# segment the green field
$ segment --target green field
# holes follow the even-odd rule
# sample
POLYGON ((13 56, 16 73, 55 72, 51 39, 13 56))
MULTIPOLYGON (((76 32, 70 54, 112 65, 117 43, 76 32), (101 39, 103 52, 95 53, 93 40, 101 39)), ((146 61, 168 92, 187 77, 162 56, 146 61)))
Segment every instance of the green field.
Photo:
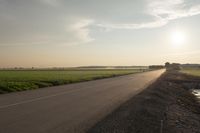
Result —
POLYGON ((0 93, 5 93, 19 91, 35 89, 45 87, 59 85, 77 82, 86 81, 103 78, 118 76, 128 74, 135 73, 143 71, 139 69, 101 69, 95 70, 97 69, 85 70, 79 69, 77 70, 1 70, 0 73, 0 93))
POLYGON ((196 76, 200 76, 200 68, 183 68, 181 71, 181 72, 192 75, 196 76))

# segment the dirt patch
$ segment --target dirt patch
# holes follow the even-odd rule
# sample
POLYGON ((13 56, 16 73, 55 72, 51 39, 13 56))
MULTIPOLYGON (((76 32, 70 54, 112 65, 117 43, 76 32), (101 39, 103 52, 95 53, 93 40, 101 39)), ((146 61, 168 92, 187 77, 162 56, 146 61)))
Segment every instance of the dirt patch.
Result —
POLYGON ((131 99, 98 123, 87 132, 90 133, 162 133, 200 133, 200 104, 195 96, 191 93, 191 89, 197 89, 200 85, 200 78, 187 75, 177 72, 167 72, 162 75, 160 79, 156 82, 147 88, 147 89, 131 99))

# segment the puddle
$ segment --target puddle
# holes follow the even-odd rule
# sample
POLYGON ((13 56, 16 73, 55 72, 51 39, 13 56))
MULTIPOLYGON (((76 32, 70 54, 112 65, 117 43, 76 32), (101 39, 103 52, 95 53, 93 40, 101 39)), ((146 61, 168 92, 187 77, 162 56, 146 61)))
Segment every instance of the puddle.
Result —
POLYGON ((198 98, 199 98, 200 101, 200 89, 193 89, 192 91, 192 95, 193 94, 198 98))
POLYGON ((182 86, 186 89, 191 91, 191 93, 195 95, 199 100, 200 103, 200 83, 198 82, 190 82, 188 83, 182 83, 182 86), (197 88, 195 89, 190 89, 192 88, 197 88))

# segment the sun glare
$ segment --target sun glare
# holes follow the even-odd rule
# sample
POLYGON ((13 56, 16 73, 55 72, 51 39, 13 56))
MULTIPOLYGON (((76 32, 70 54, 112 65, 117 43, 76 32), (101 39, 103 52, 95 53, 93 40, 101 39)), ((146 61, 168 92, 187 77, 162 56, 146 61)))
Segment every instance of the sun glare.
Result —
POLYGON ((184 33, 180 31, 176 31, 172 33, 171 36, 171 41, 174 46, 178 46, 183 45, 186 41, 186 37, 184 33))

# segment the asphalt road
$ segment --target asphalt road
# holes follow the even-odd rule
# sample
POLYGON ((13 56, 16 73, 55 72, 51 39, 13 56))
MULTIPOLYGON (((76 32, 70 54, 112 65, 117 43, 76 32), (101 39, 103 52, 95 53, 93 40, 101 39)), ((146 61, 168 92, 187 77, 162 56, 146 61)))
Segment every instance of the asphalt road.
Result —
POLYGON ((84 132, 93 125, 100 120, 105 116, 131 97, 137 94, 154 81, 165 71, 163 70, 159 70, 155 71, 147 72, 142 73, 124 76, 79 83, 73 84, 54 87, 45 88, 31 91, 27 91, 0 95, 0 133, 63 133, 84 132))

